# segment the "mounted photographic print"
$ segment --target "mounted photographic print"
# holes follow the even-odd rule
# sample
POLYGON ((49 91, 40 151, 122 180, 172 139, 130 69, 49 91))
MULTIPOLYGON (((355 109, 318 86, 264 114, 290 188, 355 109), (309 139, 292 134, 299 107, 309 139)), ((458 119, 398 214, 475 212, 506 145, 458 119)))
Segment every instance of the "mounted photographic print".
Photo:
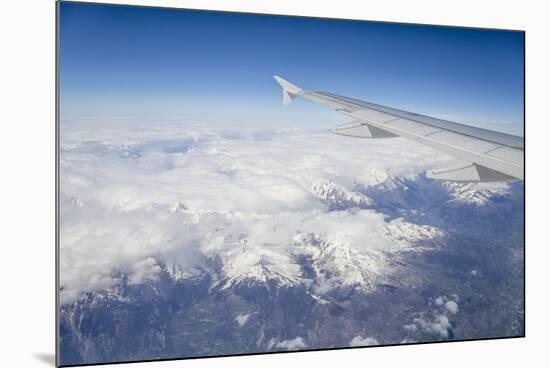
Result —
POLYGON ((71 2, 57 3, 57 364, 64 366, 485 339, 524 337, 524 32, 518 31, 71 2))

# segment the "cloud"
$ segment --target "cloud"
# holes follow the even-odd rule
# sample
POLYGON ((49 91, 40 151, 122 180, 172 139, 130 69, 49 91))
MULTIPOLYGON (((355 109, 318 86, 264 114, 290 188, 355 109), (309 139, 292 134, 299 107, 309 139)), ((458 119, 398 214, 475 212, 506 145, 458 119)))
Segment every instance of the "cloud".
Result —
POLYGON ((428 303, 431 307, 428 311, 413 319, 413 323, 403 325, 404 329, 410 332, 415 332, 418 330, 438 335, 442 338, 447 338, 449 334, 449 330, 452 330, 452 326, 449 320, 449 316, 458 313, 459 309, 458 302, 460 297, 456 294, 452 294, 449 296, 443 295, 435 298, 433 303, 428 303))
POLYGON ((194 208, 209 210, 251 210, 265 213, 284 210, 298 210, 315 206, 316 202, 300 182, 311 178, 332 180, 341 185, 348 186, 355 181, 370 183, 381 180, 389 174, 414 176, 444 159, 443 155, 433 155, 431 150, 399 138, 391 143, 375 141, 359 144, 350 138, 321 133, 283 131, 266 133, 258 140, 255 132, 238 132, 239 139, 218 131, 200 130, 164 131, 160 130, 114 131, 98 131, 91 133, 86 131, 66 132, 62 138, 61 167, 65 188, 71 191, 79 191, 82 200, 94 195, 107 207, 137 208, 149 202, 174 204, 179 200, 194 208), (83 179, 98 192, 86 191, 83 179), (81 185, 71 182, 70 178, 79 180, 81 185))
POLYGON ((149 257, 144 259, 133 264, 131 267, 129 282, 129 284, 139 284, 146 280, 155 278, 157 274, 161 271, 161 267, 159 266, 157 262, 154 258, 149 257))
POLYGON ((307 348, 307 344, 304 341, 302 337, 296 337, 296 338, 288 340, 284 340, 275 344, 275 347, 290 350, 295 350, 307 348))
MULTIPOLYGON (((177 265, 182 274, 201 267, 208 257, 218 256, 223 260, 229 277, 235 277, 262 261, 289 279, 299 279, 301 270, 292 257, 297 251, 297 234, 318 233, 325 240, 352 249, 361 256, 371 258, 375 273, 391 272, 385 259, 402 250, 403 246, 391 248, 397 241, 388 235, 387 229, 394 233, 405 226, 417 226, 398 219, 388 222, 384 215, 370 209, 355 208, 341 211, 330 211, 330 201, 341 197, 319 193, 325 186, 358 203, 368 203, 369 199, 353 192, 354 184, 373 185, 392 175, 414 177, 448 158, 429 149, 399 138, 383 142, 376 140, 365 142, 315 131, 281 130, 219 130, 197 127, 141 129, 108 129, 82 130, 64 127, 62 131, 60 163, 60 273, 62 302, 70 302, 86 291, 111 288, 121 282, 121 273, 128 276, 129 283, 139 283, 157 277, 162 261, 170 266, 177 265)), ((419 227, 419 233, 434 231, 419 227)), ((343 268, 339 274, 347 275, 343 268)), ((414 240, 407 240, 405 246, 414 240)))
POLYGON ((446 309, 453 314, 456 314, 458 311, 458 304, 459 298, 457 294, 453 294, 449 297, 445 296, 440 296, 436 298, 434 302, 436 306, 445 306, 446 309))
POLYGON ((438 333, 443 337, 447 337, 448 335, 448 331, 451 327, 451 325, 446 315, 440 315, 436 317, 434 321, 428 324, 428 329, 438 333))
POLYGON ((448 337, 448 330, 452 327, 447 317, 447 316, 443 315, 438 315, 432 320, 427 320, 423 318, 415 318, 413 321, 423 329, 428 332, 434 333, 444 338, 448 337))
POLYGON ((371 337, 367 337, 363 338, 362 336, 356 336, 350 341, 349 345, 353 347, 363 346, 378 345, 380 344, 378 340, 375 338, 371 337))
POLYGON ((458 304, 454 301, 447 301, 445 304, 446 308, 453 314, 456 314, 458 311, 458 304))
POLYGON ((242 327, 246 324, 249 319, 251 315, 249 314, 243 314, 235 316, 235 319, 240 327, 242 327))

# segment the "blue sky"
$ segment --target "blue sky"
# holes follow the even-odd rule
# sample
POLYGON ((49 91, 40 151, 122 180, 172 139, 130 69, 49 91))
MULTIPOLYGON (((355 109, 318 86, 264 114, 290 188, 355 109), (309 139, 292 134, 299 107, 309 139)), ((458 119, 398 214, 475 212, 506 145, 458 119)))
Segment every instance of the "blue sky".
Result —
POLYGON ((78 121, 113 124, 123 121, 139 124, 152 124, 161 120, 202 124, 216 124, 229 127, 246 126, 262 127, 317 126, 324 128, 345 121, 345 117, 308 102, 297 101, 287 107, 281 107, 280 89, 271 76, 276 73, 306 89, 323 90, 411 111, 439 116, 459 122, 517 134, 523 134, 523 33, 516 32, 288 17, 67 3, 61 3, 61 121, 65 124, 78 121))

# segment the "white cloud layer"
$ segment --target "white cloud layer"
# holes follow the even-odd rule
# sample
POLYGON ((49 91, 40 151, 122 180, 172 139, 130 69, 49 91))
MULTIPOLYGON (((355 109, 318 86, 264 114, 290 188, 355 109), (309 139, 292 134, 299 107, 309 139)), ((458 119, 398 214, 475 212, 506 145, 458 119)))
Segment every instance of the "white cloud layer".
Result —
POLYGON ((451 327, 448 317, 444 315, 438 315, 432 320, 427 320, 420 318, 415 319, 414 321, 425 330, 436 334, 445 339, 448 335, 448 331, 451 327))
POLYGON ((383 215, 370 210, 327 211, 327 205, 316 192, 315 185, 326 182, 348 191, 356 182, 366 186, 376 184, 391 175, 413 176, 450 159, 438 153, 403 139, 363 141, 320 132, 254 130, 247 131, 209 130, 204 128, 182 129, 101 130, 91 131, 62 129, 60 167, 60 211, 61 215, 60 254, 62 301, 71 301, 85 291, 110 288, 119 283, 119 273, 128 275, 130 284, 154 278, 160 269, 159 260, 178 265, 183 273, 201 265, 205 257, 217 255, 226 261, 229 274, 242 272, 265 259, 279 272, 291 278, 299 276, 299 268, 289 257, 297 235, 313 232, 365 254, 382 254, 395 243, 384 234, 389 226, 402 226, 400 220, 387 224, 383 215))
POLYGON ((303 349, 307 347, 307 345, 304 341, 302 337, 295 337, 297 338, 282 341, 277 343, 275 346, 278 348, 284 348, 282 349, 292 350, 303 349))
POLYGON ((363 338, 362 336, 356 336, 350 341, 349 345, 353 347, 375 345, 380 345, 379 341, 375 338, 371 337, 367 337, 363 338))
POLYGON ((404 325, 403 328, 410 332, 414 332, 420 329, 429 333, 434 334, 443 339, 447 338, 449 334, 449 330, 452 330, 452 325, 449 319, 451 317, 459 312, 459 305, 458 307, 459 297, 456 293, 449 296, 443 295, 435 298, 434 303, 435 307, 428 311, 431 316, 422 315, 413 319, 413 323, 404 325))
POLYGON ((239 327, 243 327, 246 324, 250 317, 250 314, 240 314, 235 317, 235 321, 238 323, 239 327))
POLYGON ((445 304, 446 308, 453 314, 456 314, 458 311, 458 304, 454 301, 447 301, 445 304))

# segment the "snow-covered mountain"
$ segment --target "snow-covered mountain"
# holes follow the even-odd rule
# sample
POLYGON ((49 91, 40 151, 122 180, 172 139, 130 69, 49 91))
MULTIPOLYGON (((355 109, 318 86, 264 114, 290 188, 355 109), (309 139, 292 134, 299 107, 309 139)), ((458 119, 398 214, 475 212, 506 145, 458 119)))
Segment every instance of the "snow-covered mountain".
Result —
POLYGON ((522 334, 523 183, 477 184, 440 183, 426 179, 422 172, 440 158, 425 155, 411 158, 393 146, 359 145, 350 150, 349 144, 319 135, 283 132, 257 140, 246 135, 182 133, 172 140, 162 131, 150 142, 150 131, 130 139, 124 136, 83 141, 78 132, 71 143, 65 140, 61 163, 63 181, 61 197, 61 344, 63 364, 197 356, 394 343, 522 334), (501 306, 497 314, 493 306, 501 306))
POLYGON ((491 200, 498 199, 498 200, 505 199, 513 195, 513 193, 507 183, 492 183, 488 184, 482 183, 442 183, 446 188, 450 197, 451 197, 450 202, 473 204, 479 206, 487 205, 491 200))
POLYGON ((362 193, 348 189, 329 180, 315 179, 308 177, 302 179, 304 184, 313 194, 326 203, 327 203, 330 208, 335 210, 355 207, 364 208, 368 208, 372 207, 373 203, 369 197, 362 193))

